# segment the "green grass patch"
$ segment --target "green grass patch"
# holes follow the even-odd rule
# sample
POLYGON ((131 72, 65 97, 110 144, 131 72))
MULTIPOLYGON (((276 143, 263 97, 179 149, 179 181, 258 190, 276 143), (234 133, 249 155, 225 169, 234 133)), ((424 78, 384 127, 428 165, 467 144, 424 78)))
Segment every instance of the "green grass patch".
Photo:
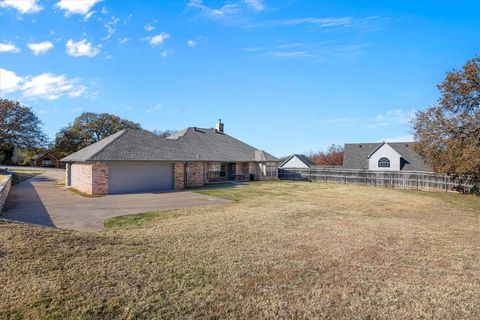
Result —
POLYGON ((133 227, 142 225, 153 220, 172 218, 179 215, 174 211, 159 211, 157 212, 149 212, 122 216, 110 218, 104 221, 104 226, 107 228, 118 228, 133 227))
POLYGON ((9 171, 13 173, 12 182, 13 185, 18 184, 31 178, 35 176, 44 172, 45 171, 39 171, 21 170, 11 170, 9 171))

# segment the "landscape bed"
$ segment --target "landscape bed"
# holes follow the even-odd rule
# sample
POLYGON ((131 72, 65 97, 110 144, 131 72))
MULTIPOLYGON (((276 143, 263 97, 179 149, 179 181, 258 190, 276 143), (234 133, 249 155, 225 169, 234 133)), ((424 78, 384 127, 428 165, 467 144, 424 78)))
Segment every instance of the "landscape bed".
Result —
POLYGON ((0 319, 23 318, 139 319, 160 318, 416 318, 457 318, 478 319, 480 315, 480 203, 479 197, 437 192, 420 192, 361 186, 282 181, 253 183, 247 186, 197 191, 208 195, 224 197, 236 201, 225 205, 192 208, 111 219, 106 224, 111 228, 99 233, 81 233, 0 221, 0 319))

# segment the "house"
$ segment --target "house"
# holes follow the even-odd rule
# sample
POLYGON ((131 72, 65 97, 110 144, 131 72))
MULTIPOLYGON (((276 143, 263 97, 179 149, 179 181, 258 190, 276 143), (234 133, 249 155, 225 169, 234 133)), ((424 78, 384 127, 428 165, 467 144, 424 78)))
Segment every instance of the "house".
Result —
POLYGON ((284 169, 293 168, 311 168, 317 165, 309 159, 309 158, 302 154, 294 154, 290 156, 279 165, 280 170, 281 169, 286 168, 284 169))
POLYGON ((34 155, 31 159, 30 164, 31 166, 44 167, 60 167, 61 165, 59 160, 53 155, 51 151, 48 150, 34 155))
POLYGON ((219 122, 215 128, 201 128, 191 127, 183 130, 167 138, 163 138, 145 130, 123 130, 62 159, 66 164, 66 185, 89 194, 110 194, 180 190, 191 187, 199 187, 209 183, 228 181, 240 181, 277 179, 279 160, 270 154, 255 148, 224 133, 224 123, 219 122))
POLYGON ((410 142, 385 142, 381 143, 361 143, 345 144, 344 153, 343 168, 348 169, 357 169, 381 171, 412 171, 433 172, 433 170, 428 166, 423 158, 413 149, 414 143, 410 142))

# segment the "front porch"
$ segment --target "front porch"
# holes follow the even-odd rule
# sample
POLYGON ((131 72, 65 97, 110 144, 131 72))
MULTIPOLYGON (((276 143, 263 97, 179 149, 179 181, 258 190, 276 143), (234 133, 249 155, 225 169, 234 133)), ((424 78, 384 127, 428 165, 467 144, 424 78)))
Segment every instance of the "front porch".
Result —
POLYGON ((250 174, 249 169, 249 163, 247 162, 242 163, 220 162, 208 162, 207 165, 207 172, 206 176, 207 180, 207 183, 213 183, 233 181, 249 181, 255 179, 255 174, 250 174))

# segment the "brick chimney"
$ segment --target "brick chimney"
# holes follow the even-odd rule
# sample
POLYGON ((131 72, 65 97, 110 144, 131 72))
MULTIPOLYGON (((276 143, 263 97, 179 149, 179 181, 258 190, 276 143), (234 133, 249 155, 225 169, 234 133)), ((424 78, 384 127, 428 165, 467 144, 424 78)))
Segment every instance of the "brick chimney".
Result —
POLYGON ((217 124, 216 125, 215 129, 220 132, 223 133, 224 133, 224 123, 222 123, 221 119, 219 119, 217 124))

